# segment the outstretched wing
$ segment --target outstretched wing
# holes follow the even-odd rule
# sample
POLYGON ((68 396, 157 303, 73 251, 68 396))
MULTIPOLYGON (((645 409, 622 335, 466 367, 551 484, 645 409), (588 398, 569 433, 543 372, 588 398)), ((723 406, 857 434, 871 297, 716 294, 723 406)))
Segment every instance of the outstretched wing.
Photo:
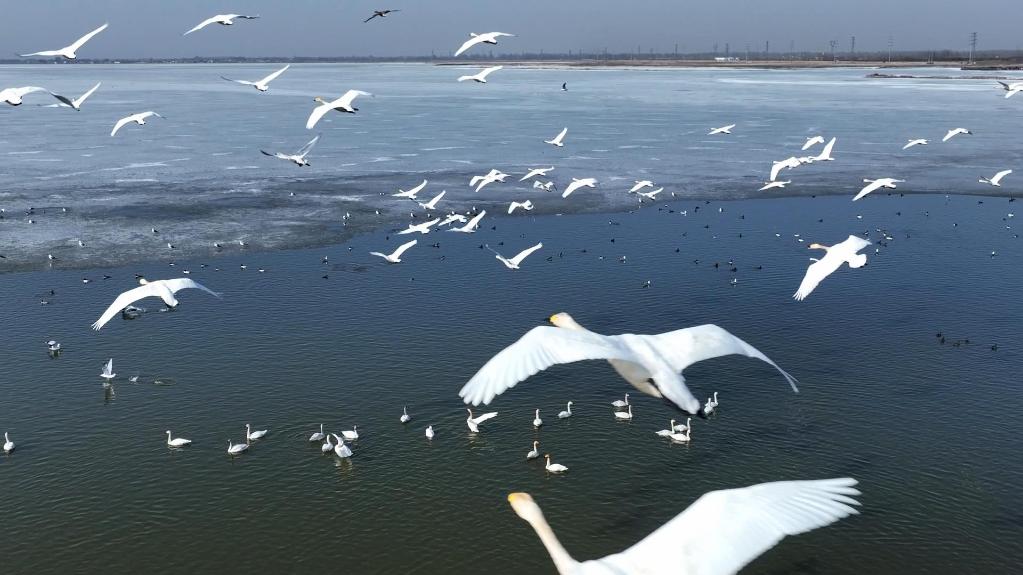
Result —
POLYGON ((89 90, 83 94, 78 98, 72 102, 72 107, 78 108, 103 84, 99 82, 89 90))
POLYGON ((318 141, 321 135, 320 133, 316 136, 297 151, 295 155, 302 157, 308 154, 318 141))
POLYGON ((101 26, 85 35, 69 46, 67 49, 72 52, 76 52, 83 45, 90 40, 90 39, 104 30, 108 27, 108 23, 106 23, 101 26))
POLYGON ((199 289, 217 297, 220 298, 221 294, 211 290, 199 283, 188 278, 175 278, 153 283, 159 284, 161 283, 164 285, 174 293, 175 293, 183 289, 188 289, 190 288, 199 289))
POLYGON ((487 412, 489 413, 482 414, 478 416, 473 418, 472 421, 477 424, 481 423, 490 419, 492 419, 498 415, 498 412, 487 412))
POLYGON ((123 118, 117 121, 110 134, 110 136, 114 136, 123 126, 129 123, 134 121, 134 116, 128 116, 130 117, 123 118))
POLYGON ((238 80, 232 79, 222 76, 221 77, 222 79, 240 84, 252 86, 256 84, 255 82, 252 82, 244 80, 238 80))
POLYGON ((339 101, 339 107, 350 107, 357 96, 370 96, 373 94, 359 90, 349 90, 343 94, 339 101))
POLYGON ((328 111, 333 109, 333 105, 329 104, 322 104, 313 109, 307 121, 306 126, 307 129, 312 129, 328 111))
POLYGON ((807 269, 803 279, 793 297, 796 301, 801 301, 807 297, 819 284, 824 279, 839 268, 844 261, 840 258, 829 253, 825 257, 810 265, 807 269))
POLYGON ((510 260, 514 265, 518 265, 527 257, 534 252, 542 248, 544 244, 539 243, 524 250, 518 254, 510 260))
POLYGON ((141 299, 160 295, 153 284, 147 284, 135 288, 119 295, 100 317, 97 321, 92 324, 92 329, 98 331, 111 319, 124 308, 141 299))
POLYGON ((860 191, 853 199, 853 201, 856 201, 867 195, 872 192, 877 190, 883 187, 883 182, 879 180, 874 180, 876 181, 871 182, 860 191))
POLYGON ((496 71, 503 69, 503 66, 499 65, 500 66, 495 66, 487 68, 481 71, 478 75, 481 79, 485 79, 487 76, 496 71))
POLYGON ((482 42, 484 40, 478 36, 474 36, 462 44, 458 50, 453 55, 457 57, 468 49, 477 44, 482 42))
POLYGON ((183 36, 190 34, 207 26, 213 23, 218 22, 222 15, 216 15, 205 20, 183 34, 183 36))
POLYGON ((412 247, 416 245, 418 240, 413 240, 398 247, 394 252, 391 257, 396 258, 400 258, 403 253, 412 247))
POLYGON ((290 67, 290 63, 279 70, 276 71, 262 79, 256 83, 265 85, 269 83, 278 77, 290 67))

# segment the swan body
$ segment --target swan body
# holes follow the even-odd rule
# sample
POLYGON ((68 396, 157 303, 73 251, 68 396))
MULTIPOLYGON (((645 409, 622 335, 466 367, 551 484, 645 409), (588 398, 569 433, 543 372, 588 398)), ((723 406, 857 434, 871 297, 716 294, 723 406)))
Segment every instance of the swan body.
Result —
POLYGON ((970 130, 963 128, 955 128, 948 131, 944 137, 943 136, 942 142, 946 142, 957 135, 972 134, 970 130))
POLYGON ((646 187, 653 187, 653 182, 649 180, 644 180, 640 181, 635 181, 634 186, 627 193, 634 193, 646 187))
POLYGON ((19 55, 22 57, 41 56, 54 57, 59 57, 70 60, 77 59, 77 52, 82 46, 96 35, 103 31, 108 27, 108 23, 105 24, 81 37, 72 44, 63 48, 57 50, 43 51, 19 55))
POLYGON ((289 69, 290 63, 282 68, 259 80, 254 81, 236 80, 221 76, 222 79, 232 82, 238 83, 243 85, 252 86, 260 92, 265 92, 269 90, 269 83, 289 69))
POLYGON ((550 140, 544 140, 545 143, 553 145, 557 147, 564 147, 564 142, 563 144, 564 139, 567 134, 567 126, 554 138, 550 140))
POLYGON ((535 413, 535 417, 533 421, 533 425, 535 428, 539 428, 543 425, 543 421, 540 417, 540 410, 536 408, 535 413))
POLYGON ((431 227, 439 222, 441 218, 436 218, 420 224, 410 224, 407 229, 399 231, 397 235, 405 235, 414 233, 427 234, 429 233, 431 227))
POLYGON ((614 411, 613 414, 616 419, 621 420, 629 420, 633 419, 632 408, 630 404, 627 408, 627 411, 614 411))
POLYGON ((519 181, 525 181, 538 176, 546 176, 549 172, 555 169, 554 165, 549 168, 539 168, 531 169, 527 174, 522 177, 519 181))
POLYGON ((761 360, 778 370, 796 392, 798 382, 760 351, 716 325, 707 324, 654 335, 629 334, 606 336, 585 329, 566 313, 559 313, 548 319, 554 327, 538 326, 490 359, 462 388, 459 394, 468 405, 488 404, 498 395, 533 375, 554 365, 580 361, 601 359, 609 361, 618 373, 635 388, 653 397, 662 397, 680 409, 696 415, 700 409, 700 404, 687 387, 681 372, 694 363, 716 357, 737 354, 761 360))
POLYGON ((233 25, 235 19, 257 19, 261 16, 255 15, 255 16, 235 14, 219 14, 206 19, 191 29, 185 32, 183 36, 188 35, 205 27, 211 24, 217 24, 225 26, 233 25))
POLYGON ((671 429, 676 432, 682 432, 687 430, 691 428, 690 421, 691 423, 691 418, 687 418, 686 424, 679 424, 675 423, 671 429))
POLYGON ((3 451, 6 455, 12 453, 15 449, 15 444, 9 438, 8 432, 4 432, 4 438, 3 451))
POLYGON ((778 174, 782 168, 790 169, 801 166, 801 163, 797 157, 790 157, 784 160, 778 161, 773 163, 769 181, 773 181, 777 180, 778 174))
POLYGON ((417 240, 413 240, 399 246, 392 254, 385 254, 378 252, 370 252, 370 255, 378 256, 384 259, 388 262, 394 264, 400 263, 402 254, 407 250, 417 244, 417 240))
POLYGON ((473 416, 471 409, 467 409, 469 415, 466 421, 467 425, 471 432, 478 433, 479 431, 478 425, 483 422, 498 416, 498 412, 492 412, 483 414, 477 417, 473 416))
POLYGON ((566 198, 579 188, 584 187, 595 188, 597 183, 596 178, 586 178, 580 179, 576 178, 572 178, 573 181, 566 187, 562 194, 562 198, 566 198))
POLYGON ((844 241, 829 247, 814 243, 810 245, 807 249, 823 249, 827 252, 824 257, 809 266, 799 287, 792 297, 799 301, 805 299, 818 286, 821 281, 839 268, 844 263, 848 263, 850 268, 858 268, 864 266, 867 261, 867 255, 856 253, 872 243, 860 237, 851 235, 844 241))
POLYGON ((823 137, 819 135, 807 138, 801 149, 803 151, 805 151, 811 147, 818 144, 823 144, 825 141, 823 137))
POLYGON ((355 113, 359 110, 351 105, 358 96, 370 96, 373 94, 359 90, 349 90, 340 97, 332 101, 327 101, 319 97, 313 99, 320 105, 311 112, 306 124, 306 129, 312 129, 320 120, 325 114, 332 110, 335 110, 346 113, 355 113))
POLYGON ((350 458, 353 454, 352 450, 345 444, 343 439, 339 437, 335 434, 332 434, 335 439, 336 443, 334 447, 334 451, 337 456, 341 458, 350 458))
POLYGON ((13 106, 18 106, 22 104, 24 96, 31 93, 44 92, 56 98, 65 105, 70 105, 71 101, 50 91, 45 88, 36 86, 24 86, 26 87, 7 88, 0 91, 0 102, 13 106))
POLYGON ((334 447, 330 440, 330 436, 325 436, 325 442, 321 446, 321 454, 327 454, 334 450, 334 447))
POLYGON ((650 200, 654 200, 657 194, 658 194, 664 190, 664 187, 659 187, 658 189, 652 190, 648 192, 636 192, 636 194, 642 197, 650 200))
POLYGON ((227 452, 230 455, 237 455, 242 453, 246 451, 249 447, 247 443, 233 444, 229 439, 229 446, 227 452))
POLYGON ((504 36, 510 37, 515 35, 501 32, 492 32, 481 34, 471 33, 470 35, 470 39, 464 42, 454 54, 455 58, 470 48, 478 44, 485 43, 495 45, 498 43, 497 38, 504 36))
POLYGON ((910 139, 905 146, 901 149, 905 150, 915 146, 922 145, 928 145, 928 140, 924 139, 910 139))
POLYGON ((324 432, 324 424, 321 423, 319 427, 319 431, 312 434, 309 438, 309 442, 316 442, 323 441, 326 436, 324 432))
POLYGON ((100 330, 105 324, 122 310, 135 302, 148 297, 160 297, 169 308, 176 308, 179 303, 175 296, 178 291, 192 288, 204 291, 219 298, 221 295, 188 278, 182 278, 154 281, 150 282, 143 278, 139 278, 140 287, 121 293, 92 326, 93 330, 100 330))
POLYGON ((704 406, 703 410, 704 414, 709 415, 714 412, 715 406, 711 398, 708 398, 704 406))
POLYGON ((71 100, 58 96, 54 96, 61 100, 57 103, 49 105, 48 107, 57 107, 72 108, 77 111, 80 111, 82 105, 103 83, 99 82, 82 95, 75 99, 71 100))
POLYGON ((260 150, 262 154, 273 157, 292 162, 301 167, 311 166, 311 164, 306 158, 320 138, 319 134, 308 142, 301 148, 293 154, 275 153, 271 153, 264 150, 260 150))
POLYGON ((407 407, 403 405, 403 415, 398 419, 400 419, 400 423, 405 424, 412 420, 411 416, 407 413, 407 407))
POLYGON ((486 210, 483 210, 464 225, 460 227, 453 227, 446 230, 450 232, 471 233, 474 233, 479 224, 479 223, 486 214, 486 210))
POLYGON ((990 178, 980 178, 979 181, 981 183, 985 183, 995 187, 1001 187, 1001 180, 1006 176, 1014 171, 1010 169, 1000 171, 990 178))
POLYGON ((425 431, 425 435, 428 440, 432 440, 434 438, 435 434, 432 425, 427 427, 425 431))
POLYGON ((171 430, 166 431, 167 439, 167 445, 170 447, 182 447, 192 444, 191 440, 183 438, 172 438, 171 430))
POLYGON ((457 82, 469 81, 473 81, 477 83, 487 83, 487 76, 496 71, 503 69, 503 66, 495 66, 486 68, 474 75, 464 75, 457 78, 457 82))
POLYGON ((57 352, 61 350, 61 344, 55 340, 51 340, 46 343, 48 351, 53 352, 57 352))
POLYGON ((427 202, 417 202, 420 207, 427 210, 434 210, 438 202, 443 198, 446 193, 446 190, 442 190, 440 193, 427 202))
POLYGON ((526 211, 530 211, 534 209, 534 205, 529 199, 524 202, 519 202, 513 201, 509 204, 508 211, 508 215, 512 214, 515 210, 520 208, 526 211))
POLYGON ((117 374, 113 372, 113 368, 112 357, 104 366, 100 376, 108 381, 114 378, 117 374))
POLYGON ((353 425, 353 429, 351 430, 342 431, 342 436, 349 441, 353 441, 359 439, 359 435, 357 431, 357 426, 353 425))
POLYGON ((504 182, 509 175, 500 171, 501 170, 491 169, 488 174, 481 176, 473 176, 470 180, 470 186, 476 186, 475 191, 477 193, 481 191, 483 187, 495 182, 504 182))
POLYGON ((146 111, 122 118, 116 122, 110 134, 111 137, 115 136, 120 129, 126 125, 133 122, 141 126, 146 124, 145 118, 154 117, 164 118, 161 115, 153 111, 146 111))
POLYGON ((424 189, 428 183, 428 180, 424 179, 420 184, 411 189, 406 191, 400 189, 397 193, 392 194, 393 197, 406 198, 415 200, 418 193, 424 189))
POLYGON ((551 463, 551 458, 550 454, 545 454, 546 463, 545 468, 548 472, 555 473, 560 473, 565 472, 569 469, 567 467, 561 464, 557 463, 551 463))
POLYGON ((731 130, 737 125, 735 124, 725 126, 721 127, 712 129, 707 135, 728 134, 732 134, 731 130))
POLYGON ((671 419, 668 429, 659 430, 654 433, 661 437, 666 437, 676 432, 675 427, 675 420, 671 419))
POLYGON ((508 260, 498 253, 495 257, 505 265, 509 269, 517 270, 520 269, 520 265, 524 259, 534 252, 542 248, 543 246, 542 242, 522 251, 512 258, 508 260))
MULTIPOLYGON (((680 432, 673 433, 667 436, 672 442, 681 443, 689 443, 691 438, 691 428, 687 428, 684 432, 678 433, 680 432)), ((707 412, 708 414, 711 412, 707 412)))
POLYGON ((856 201, 869 194, 881 188, 896 189, 896 184, 906 181, 892 178, 882 178, 874 180, 868 179, 863 179, 863 182, 867 184, 852 200, 856 201))
POLYGON ((526 457, 527 460, 537 459, 540 455, 538 448, 539 442, 534 440, 532 445, 534 446, 531 451, 527 452, 526 457))
POLYGON ((252 431, 250 424, 246 424, 246 437, 248 441, 253 441, 258 440, 264 437, 268 432, 268 430, 262 430, 252 431))
POLYGON ((624 408, 629 406, 629 395, 627 392, 624 396, 624 400, 617 400, 613 401, 611 405, 616 408, 624 408))
POLYGON ((573 414, 571 410, 571 407, 573 403, 572 401, 568 401, 566 406, 566 410, 559 412, 558 417, 560 419, 570 418, 573 414))

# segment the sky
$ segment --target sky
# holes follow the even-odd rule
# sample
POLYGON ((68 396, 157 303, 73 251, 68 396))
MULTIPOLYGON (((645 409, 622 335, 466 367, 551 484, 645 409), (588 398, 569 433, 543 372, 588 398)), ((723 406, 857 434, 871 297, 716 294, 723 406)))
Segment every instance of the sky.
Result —
POLYGON ((501 31, 516 34, 493 47, 494 53, 545 52, 672 52, 677 44, 680 52, 706 52, 729 43, 732 51, 762 50, 767 40, 773 51, 829 51, 828 42, 836 39, 839 51, 848 50, 851 35, 855 35, 857 51, 886 50, 891 35, 896 50, 968 49, 969 33, 977 31, 979 49, 1017 49, 1023 46, 1018 24, 1023 16, 1022 0, 845 0, 477 0, 39 0, 5 3, 0 28, 0 55, 60 49, 106 21, 111 26, 80 51, 80 58, 105 58, 221 56, 360 56, 449 55, 473 32, 501 31), (182 38, 182 33, 211 15, 235 12, 262 16, 260 20, 242 21, 231 27, 212 26, 182 38), (374 9, 401 9, 398 13, 363 24, 374 9))

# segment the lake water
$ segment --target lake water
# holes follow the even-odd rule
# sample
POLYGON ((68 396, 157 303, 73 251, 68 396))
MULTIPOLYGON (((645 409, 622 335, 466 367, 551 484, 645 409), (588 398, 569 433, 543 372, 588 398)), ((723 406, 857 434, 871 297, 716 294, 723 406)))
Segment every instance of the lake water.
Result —
MULTIPOLYGON (((0 378, 0 426, 19 446, 1 461, 3 572, 464 573, 553 573, 535 534, 504 501, 510 490, 532 492, 568 549, 581 560, 626 548, 711 490, 776 480, 851 476, 860 479, 862 515, 784 542, 746 569, 755 573, 1014 572, 1023 555, 1023 463, 1015 456, 1023 417, 1019 243, 1009 198, 961 195, 986 192, 976 177, 1021 164, 1007 102, 986 81, 867 80, 862 72, 501 70, 486 87, 451 83, 463 70, 422 66, 295 66, 264 95, 220 81, 218 75, 259 78, 274 66, 0 67, 2 85, 40 84, 70 94, 105 80, 81 113, 25 106, 0 110, 4 141, 36 153, 1 157, 3 270, 37 266, 52 252, 60 259, 50 268, 0 275, 0 297, 6 311, 0 346, 7 368, 0 378), (616 423, 608 405, 629 389, 605 363, 551 368, 494 400, 500 415, 471 436, 457 391, 490 356, 556 311, 568 311, 593 331, 653 333, 714 322, 759 348, 802 382, 798 395, 765 363, 728 357, 694 365, 685 376, 698 397, 721 394, 717 415, 695 423, 691 446, 669 445, 652 434, 677 415, 656 399, 633 395, 635 421, 616 423), (475 235, 432 232, 392 267, 367 253, 395 248, 409 206, 381 196, 430 178, 427 197, 447 186, 453 209, 487 207, 489 214, 475 235), (185 272, 225 297, 182 291, 178 311, 161 314, 156 301, 134 322, 115 318, 98 334, 88 327, 139 272, 154 280, 185 272), (311 136, 302 126, 314 95, 337 95, 350 87, 374 92, 356 115, 331 118, 306 170, 261 156, 257 148, 296 149, 311 136), (869 266, 836 271, 804 303, 791 300, 808 262, 810 242, 836 243, 850 234, 867 234, 869 266), (497 183, 474 195, 466 179, 495 167, 511 173, 556 164, 555 182, 593 175, 602 185, 567 198, 497 183), (773 160, 797 154, 805 135, 839 136, 835 161, 794 169, 787 197, 751 199, 773 160), (359 426, 354 458, 341 462, 306 441, 322 421, 333 432, 359 426), (878 193, 850 204, 862 176, 907 178, 905 196, 878 193), (634 179, 653 179, 677 196, 637 208, 624 192, 634 179), (534 438, 571 471, 556 477, 523 459, 534 438), (116 117, 152 108, 168 117, 107 137, 116 117), (241 441, 246 423, 271 432, 240 458, 226 457, 227 441, 241 441), (545 245, 516 272, 503 268, 483 243, 509 256, 539 241, 545 245), (534 213, 502 215, 509 199, 537 203, 534 213), (108 391, 97 374, 110 356, 118 375, 108 391), (709 127, 739 122, 732 138, 706 138, 709 127), (167 449, 166 429, 195 442, 186 450, 167 449), (944 130, 961 125, 976 133, 940 145, 944 130), (251 246, 214 252, 209 242, 242 238, 251 246), (565 149, 543 146, 563 125, 570 127, 565 149), (931 146, 901 152, 910 137, 929 137, 931 146), (66 349, 56 360, 45 353, 48 338, 66 349), (572 419, 555 418, 568 399, 574 401, 572 419), (546 423, 538 433, 530 424, 537 407, 546 423), (19 213, 30 206, 41 214, 32 225, 19 213), (414 420, 404 427, 397 421, 405 404, 414 420), (422 430, 432 423, 438 436, 427 443, 422 430), (52 130, 28 129, 41 117, 52 130), (110 173, 103 168, 156 163, 110 173)), ((1001 192, 1019 190, 1010 175, 1001 192)))

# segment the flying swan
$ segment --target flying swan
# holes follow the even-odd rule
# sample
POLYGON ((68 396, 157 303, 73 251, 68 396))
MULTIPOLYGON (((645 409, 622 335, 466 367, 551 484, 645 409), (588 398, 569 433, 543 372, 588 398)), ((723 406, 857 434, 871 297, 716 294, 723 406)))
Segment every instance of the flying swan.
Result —
POLYGON ((143 277, 139 277, 140 286, 120 294, 94 324, 92 324, 92 329, 99 330, 121 310, 139 300, 149 297, 160 297, 169 308, 176 308, 179 302, 175 297, 175 293, 183 289, 191 288, 200 289, 219 298, 221 295, 188 278, 179 278, 149 282, 143 277))

